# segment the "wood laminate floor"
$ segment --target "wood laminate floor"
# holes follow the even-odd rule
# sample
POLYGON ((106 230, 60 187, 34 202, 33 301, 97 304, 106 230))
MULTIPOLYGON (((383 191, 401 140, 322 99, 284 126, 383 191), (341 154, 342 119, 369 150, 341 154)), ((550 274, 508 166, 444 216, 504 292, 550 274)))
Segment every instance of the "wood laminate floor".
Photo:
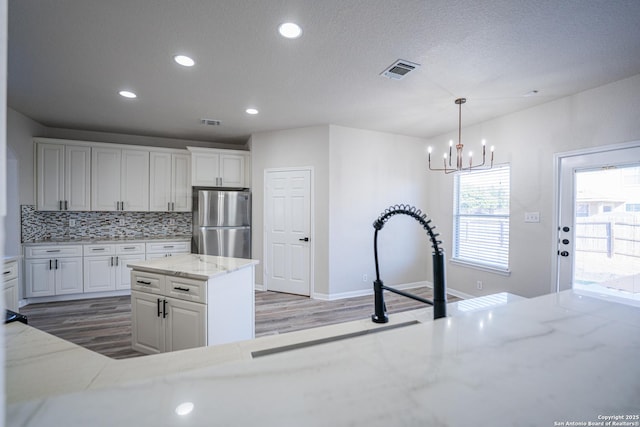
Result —
MULTIPOLYGON (((31 304, 20 309, 20 313, 27 315, 29 325, 109 357, 117 359, 145 356, 131 348, 131 308, 129 296, 122 296, 47 303, 31 304)), ((321 301, 302 296, 282 293, 256 291, 255 296, 256 321, 255 330, 256 337, 283 333, 349 321, 369 318, 373 312, 373 295, 329 301, 321 301)), ((425 307, 422 303, 387 292, 385 297, 388 314, 425 307)), ((414 288, 410 292, 425 298, 432 299, 431 288, 414 288)), ((449 303, 460 298, 448 295, 449 303)))

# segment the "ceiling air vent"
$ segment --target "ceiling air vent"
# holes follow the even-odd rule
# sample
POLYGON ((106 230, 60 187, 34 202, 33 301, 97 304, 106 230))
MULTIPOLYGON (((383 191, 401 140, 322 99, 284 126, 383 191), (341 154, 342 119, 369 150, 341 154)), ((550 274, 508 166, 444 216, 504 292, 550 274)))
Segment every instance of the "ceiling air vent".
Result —
POLYGON ((392 79, 399 80, 403 78, 410 72, 420 66, 420 64, 415 63, 408 61, 399 59, 381 73, 380 75, 392 79))
POLYGON ((221 125, 221 121, 212 119, 201 118, 200 120, 201 124, 211 126, 219 126, 221 125))

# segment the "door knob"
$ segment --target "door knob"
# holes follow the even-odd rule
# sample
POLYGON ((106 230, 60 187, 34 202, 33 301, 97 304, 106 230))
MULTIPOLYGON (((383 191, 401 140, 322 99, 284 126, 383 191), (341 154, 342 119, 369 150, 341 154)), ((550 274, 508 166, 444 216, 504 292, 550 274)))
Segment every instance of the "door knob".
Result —
POLYGON ((562 231, 565 232, 569 232, 570 230, 571 229, 567 226, 563 226, 565 227, 562 227, 562 231))
POLYGON ((562 251, 561 253, 560 251, 560 255, 564 257, 567 257, 569 254, 570 253, 566 251, 562 251))
POLYGON ((308 242, 309 240, 309 238, 307 237, 303 237, 305 238, 300 238, 299 241, 303 241, 308 242))
POLYGON ((567 239, 563 239, 562 242, 562 243, 566 245, 570 243, 571 242, 567 239))

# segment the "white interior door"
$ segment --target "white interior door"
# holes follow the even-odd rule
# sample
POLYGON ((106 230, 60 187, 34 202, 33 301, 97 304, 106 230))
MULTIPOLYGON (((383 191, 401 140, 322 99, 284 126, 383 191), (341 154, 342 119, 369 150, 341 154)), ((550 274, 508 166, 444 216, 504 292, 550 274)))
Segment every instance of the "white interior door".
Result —
POLYGON ((557 252, 557 290, 576 288, 598 292, 614 293, 618 296, 640 299, 640 145, 636 144, 587 153, 563 156, 559 159, 558 243, 557 252))
POLYGON ((310 296, 310 260, 311 230, 311 172, 308 168, 299 170, 267 171, 265 175, 265 286, 267 290, 310 296))

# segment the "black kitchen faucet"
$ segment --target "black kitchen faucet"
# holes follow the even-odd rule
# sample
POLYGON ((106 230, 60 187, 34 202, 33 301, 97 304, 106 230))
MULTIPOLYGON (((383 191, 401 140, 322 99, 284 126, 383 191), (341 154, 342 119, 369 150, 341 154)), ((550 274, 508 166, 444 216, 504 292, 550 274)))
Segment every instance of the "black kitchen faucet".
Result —
POLYGON ((376 323, 387 323, 388 319, 383 292, 385 290, 434 306, 434 320, 439 318, 446 317, 446 286, 444 260, 444 250, 437 245, 443 243, 436 238, 440 234, 434 233, 435 226, 430 225, 431 221, 426 219, 427 215, 415 207, 401 204, 393 206, 387 209, 374 221, 373 226, 375 228, 374 239, 374 251, 376 274, 376 279, 373 283, 374 291, 374 296, 375 312, 372 316, 372 321, 376 323), (378 259, 377 243, 378 231, 381 230, 389 218, 398 214, 402 214, 410 216, 420 223, 427 232, 432 244, 434 250, 433 255, 433 301, 390 287, 384 285, 380 277, 378 259))

